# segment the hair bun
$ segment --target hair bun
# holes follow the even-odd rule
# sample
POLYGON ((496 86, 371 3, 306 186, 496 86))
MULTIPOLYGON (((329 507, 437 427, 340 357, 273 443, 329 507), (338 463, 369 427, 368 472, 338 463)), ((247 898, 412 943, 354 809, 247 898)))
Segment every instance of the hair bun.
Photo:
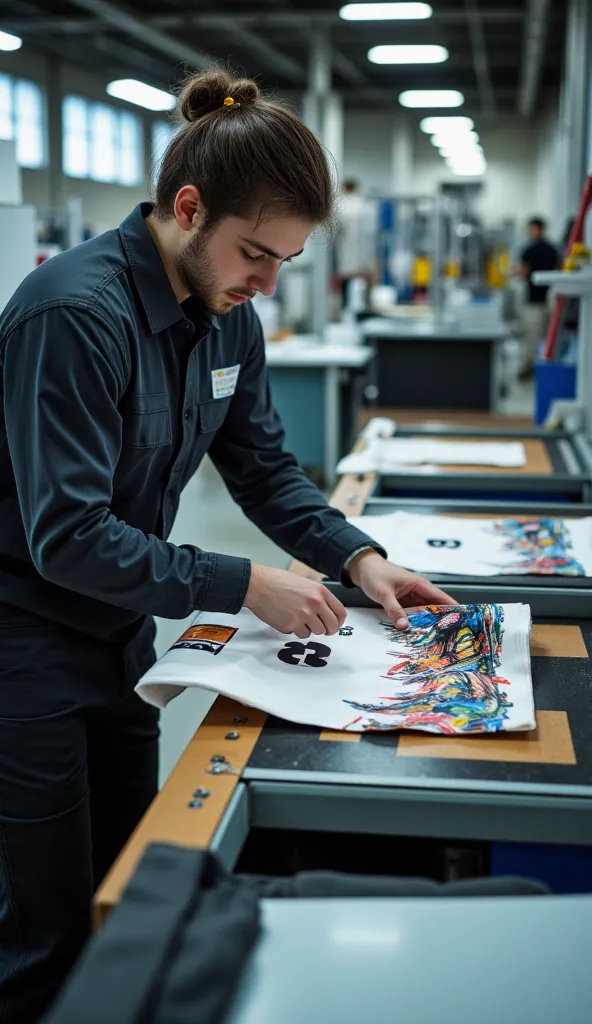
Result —
POLYGON ((242 107, 254 105, 260 97, 260 90, 254 81, 244 78, 234 78, 225 72, 209 72, 194 75, 187 79, 180 92, 178 99, 178 109, 182 118, 188 122, 194 122, 213 111, 226 109, 223 101, 229 96, 242 107))

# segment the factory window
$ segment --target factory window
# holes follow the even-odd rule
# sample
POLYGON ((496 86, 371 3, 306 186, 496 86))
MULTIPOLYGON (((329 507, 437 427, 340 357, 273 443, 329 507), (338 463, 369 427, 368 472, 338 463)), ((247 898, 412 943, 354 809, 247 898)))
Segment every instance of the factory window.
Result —
POLYGON ((67 96, 63 102, 63 168, 68 177, 89 178, 96 181, 131 186, 140 185, 143 180, 143 136, 141 120, 134 115, 100 103, 93 103, 77 96, 67 96))
POLYGON ((0 140, 15 140, 17 160, 20 166, 27 168, 38 168, 46 166, 47 160, 45 102, 44 89, 33 82, 14 78, 8 75, 0 74, 0 140))
POLYGON ((151 137, 151 148, 152 176, 154 181, 156 180, 163 157, 170 142, 180 129, 169 120, 158 120, 153 123, 151 137))

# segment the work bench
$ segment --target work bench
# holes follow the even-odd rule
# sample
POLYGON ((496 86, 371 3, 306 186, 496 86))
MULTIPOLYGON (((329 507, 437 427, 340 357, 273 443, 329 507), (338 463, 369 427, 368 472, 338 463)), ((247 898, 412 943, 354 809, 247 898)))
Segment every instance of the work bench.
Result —
MULTIPOLYGON (((405 731, 356 734, 317 729, 283 721, 225 698, 219 697, 98 892, 94 904, 98 923, 118 900, 143 850, 150 842, 165 841, 191 846, 212 846, 230 869, 236 866, 252 832, 263 832, 273 845, 273 834, 366 835, 371 845, 380 837, 442 838, 491 844, 492 858, 516 843, 560 844, 584 848, 592 846, 592 700, 592 608, 585 592, 587 581, 549 579, 545 587, 534 577, 449 579, 445 586, 457 600, 525 600, 533 606, 532 665, 537 727, 534 732, 474 737, 444 737, 405 731)), ((332 500, 346 515, 375 514, 398 507, 397 502, 377 503, 375 474, 341 478, 332 500)), ((368 602, 362 593, 334 582, 329 584, 346 604, 361 605, 368 602)), ((463 515, 468 508, 437 498, 424 508, 463 515)), ((293 562, 293 571, 319 578, 311 569, 293 562)), ((479 509, 494 515, 500 507, 488 502, 479 509)), ((548 515, 552 505, 540 503, 538 513, 548 515)), ((575 505, 568 511, 584 515, 589 509, 575 505)))

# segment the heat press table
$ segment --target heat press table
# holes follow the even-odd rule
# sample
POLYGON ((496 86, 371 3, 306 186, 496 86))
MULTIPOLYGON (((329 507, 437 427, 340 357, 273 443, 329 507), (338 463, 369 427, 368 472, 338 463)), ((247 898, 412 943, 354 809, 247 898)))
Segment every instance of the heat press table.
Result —
MULTIPOLYGON (((368 836, 369 844, 384 836, 488 842, 498 849, 514 843, 566 844, 592 847, 592 700, 592 607, 585 616, 562 618, 558 607, 554 614, 536 617, 532 635, 533 675, 538 729, 530 733, 455 738, 408 732, 352 734, 296 725, 219 697, 101 887, 95 898, 95 919, 99 924, 116 902, 148 843, 164 841, 191 846, 211 845, 229 868, 234 867, 253 830, 368 836)), ((339 596, 349 604, 368 603, 360 592, 334 585, 339 596)), ((343 480, 334 496, 338 504, 344 496, 343 480)), ((485 580, 482 598, 492 599, 485 580)), ((367 495, 354 512, 363 511, 367 495)), ((294 565, 295 570, 310 574, 310 570, 294 565)), ((455 585, 447 587, 457 597, 455 585)))
POLYGON ((99 924, 119 898, 147 844, 162 841, 197 847, 210 845, 230 869, 234 867, 253 829, 323 834, 367 835, 369 844, 384 836, 432 838, 487 842, 494 844, 531 843, 592 846, 592 700, 592 619, 536 619, 532 634, 533 676, 538 729, 529 733, 457 738, 409 732, 342 733, 285 722, 223 697, 218 699, 95 896, 95 920, 99 924))
MULTIPOLYGON (((460 603, 513 601, 529 604, 533 615, 560 616, 564 619, 569 618, 588 617, 592 615, 592 578, 583 577, 518 575, 480 576, 450 575, 426 571, 424 575, 447 591, 452 589, 460 603)), ((557 503, 534 502, 527 505, 523 502, 481 502, 476 509, 475 502, 434 498, 420 502, 414 499, 380 498, 370 497, 363 505, 362 515, 373 516, 403 511, 417 513, 475 518, 488 517, 517 517, 540 518, 555 517, 567 519, 592 516, 592 504, 568 505, 557 503)), ((371 522, 366 531, 372 536, 371 522)))
MULTIPOLYGON (((476 599, 493 600, 526 600, 537 607, 532 635, 533 677, 538 729, 531 733, 455 738, 408 732, 352 734, 294 725, 219 696, 162 789, 95 896, 95 920, 99 925, 119 898, 147 844, 162 841, 197 847, 211 846, 231 869, 254 830, 366 836, 371 849, 378 837, 416 837, 488 842, 499 850, 520 843, 592 845, 592 601, 574 593, 561 582, 553 602, 529 579, 510 590, 516 579, 504 578, 507 588, 494 591, 491 579, 446 584, 457 599, 476 599), (527 599, 519 587, 531 587, 527 599)), ((348 516, 393 508, 375 502, 375 474, 341 477, 331 501, 348 516)), ((347 604, 367 604, 362 592, 332 585, 347 604)), ((422 507, 449 512, 453 504, 438 497, 422 507)), ((291 570, 320 580, 319 574, 296 562, 291 570)), ((492 501, 480 505, 478 511, 489 514, 498 506, 492 501)), ((549 497, 538 505, 544 515, 552 506, 549 497)), ((577 515, 590 512, 583 504, 572 509, 577 515)), ((517 511, 504 501, 503 512, 517 511)), ((475 510, 470 501, 460 511, 475 510)))
POLYGON ((518 468, 469 466, 403 467, 399 473, 375 474, 373 491, 376 496, 427 497, 434 495, 445 497, 471 497, 475 502, 496 499, 501 500, 583 502, 592 501, 592 450, 583 436, 562 431, 550 431, 539 429, 505 430, 500 428, 426 427, 411 426, 397 428, 396 438, 433 438, 438 440, 487 441, 521 441, 525 448, 527 464, 518 468))
MULTIPOLYGON (((385 474, 364 474, 365 479, 372 478, 370 490, 375 496, 418 498, 423 500, 430 497, 469 498, 475 502, 502 501, 592 502, 592 446, 582 433, 535 428, 528 417, 509 417, 492 413, 404 408, 366 409, 360 418, 360 428, 375 416, 395 420, 397 438, 432 437, 437 440, 490 441, 521 441, 525 444, 526 466, 515 468, 464 466, 444 466, 434 469, 404 467, 401 472, 385 474)), ((360 437, 353 450, 361 451, 366 441, 360 437)), ((344 478, 356 483, 361 477, 350 476, 344 478)))

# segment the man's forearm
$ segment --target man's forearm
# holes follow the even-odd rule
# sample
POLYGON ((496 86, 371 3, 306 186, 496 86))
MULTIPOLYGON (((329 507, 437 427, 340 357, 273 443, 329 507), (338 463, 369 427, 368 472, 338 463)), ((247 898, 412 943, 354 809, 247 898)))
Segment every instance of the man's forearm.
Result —
POLYGON ((247 559, 203 551, 192 545, 178 546, 125 524, 105 509, 105 517, 83 526, 82 522, 68 530, 63 516, 60 531, 49 534, 49 525, 38 522, 28 537, 33 562, 42 576, 51 582, 91 598, 142 613, 182 619, 197 609, 234 613, 241 608, 250 580, 250 563, 247 559))

